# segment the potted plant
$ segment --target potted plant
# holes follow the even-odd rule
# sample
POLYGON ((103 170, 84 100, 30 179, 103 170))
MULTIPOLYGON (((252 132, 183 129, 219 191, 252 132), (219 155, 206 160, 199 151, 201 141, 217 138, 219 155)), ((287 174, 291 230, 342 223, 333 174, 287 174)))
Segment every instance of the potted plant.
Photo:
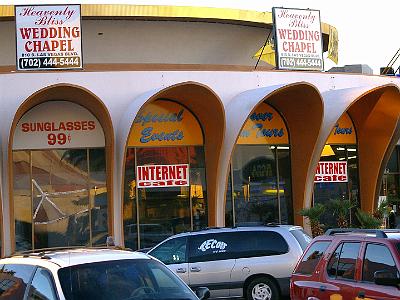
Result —
POLYGON ((309 220, 311 228, 312 236, 315 237, 323 234, 324 233, 320 219, 322 215, 325 211, 325 206, 322 204, 318 203, 313 206, 314 207, 306 208, 302 209, 299 213, 301 215, 305 217, 309 220))
POLYGON ((332 211, 333 216, 336 216, 337 220, 337 226, 340 228, 348 228, 349 226, 349 217, 351 209, 357 206, 357 203, 348 199, 344 200, 340 199, 334 199, 330 201, 328 205, 328 209, 332 211))

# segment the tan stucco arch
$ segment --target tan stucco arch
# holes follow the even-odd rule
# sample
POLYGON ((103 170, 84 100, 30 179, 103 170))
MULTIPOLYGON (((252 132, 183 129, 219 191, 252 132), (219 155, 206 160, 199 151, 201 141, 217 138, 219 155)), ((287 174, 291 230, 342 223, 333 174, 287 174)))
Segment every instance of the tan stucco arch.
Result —
MULTIPOLYGON (((400 126, 399 122, 400 110, 400 97, 399 88, 395 85, 390 84, 386 85, 373 87, 367 86, 328 91, 323 94, 326 111, 317 146, 315 152, 313 164, 314 168, 314 172, 325 144, 333 127, 344 113, 348 113, 352 120, 357 134, 357 140, 359 160, 359 183, 361 207, 364 211, 372 212, 375 208, 384 169, 392 151, 400 136, 400 126)), ((311 207, 311 198, 307 198, 305 207, 311 207)))
POLYGON ((15 233, 13 195, 12 147, 13 143, 14 133, 18 122, 25 113, 35 106, 48 101, 69 101, 80 105, 87 109, 97 118, 101 125, 104 132, 105 140, 106 157, 107 185, 109 201, 108 216, 109 234, 113 235, 113 215, 112 211, 113 205, 113 172, 114 150, 114 131, 110 115, 107 108, 101 100, 93 93, 87 89, 76 85, 60 83, 46 87, 36 92, 27 98, 18 108, 14 116, 9 135, 8 150, 8 178, 10 209, 10 222, 11 244, 11 251, 14 252, 15 242, 15 233))
POLYGON ((223 157, 220 164, 223 173, 220 176, 220 184, 219 197, 225 201, 220 201, 218 210, 219 218, 224 223, 224 217, 226 202, 226 194, 227 180, 229 173, 229 165, 239 135, 247 119, 260 103, 265 102, 271 104, 281 115, 285 120, 289 133, 289 137, 291 160, 292 188, 292 195, 294 215, 294 223, 303 225, 303 218, 296 213, 304 206, 304 199, 311 196, 313 178, 310 174, 312 157, 322 121, 324 109, 322 98, 316 87, 311 84, 304 82, 298 82, 293 84, 272 86, 244 92, 237 96, 228 103, 226 108, 227 116, 227 128, 223 153, 223 157))
POLYGON ((359 98, 348 108, 348 112, 352 119, 357 133, 357 139, 359 158, 359 172, 360 194, 361 209, 365 211, 372 212, 376 208, 383 172, 389 158, 391 151, 399 139, 400 135, 399 121, 400 113, 400 93, 399 88, 393 85, 389 85, 373 89, 359 98))
MULTIPOLYGON (((220 98, 208 87, 202 84, 194 82, 183 82, 161 89, 154 90, 142 95, 135 99, 127 109, 121 121, 118 136, 118 141, 123 143, 123 154, 119 149, 118 159, 121 165, 121 171, 120 184, 121 192, 123 189, 125 162, 125 156, 127 149, 127 143, 130 132, 133 127, 133 121, 139 111, 149 103, 158 99, 171 100, 184 106, 189 109, 198 120, 203 131, 206 167, 207 192, 208 208, 208 220, 210 226, 215 226, 217 222, 215 211, 216 205, 217 176, 219 165, 220 154, 224 136, 225 128, 225 112, 220 98)), ((122 192, 120 213, 123 213, 123 194, 122 192)), ((123 226, 121 217, 119 226, 123 226)))

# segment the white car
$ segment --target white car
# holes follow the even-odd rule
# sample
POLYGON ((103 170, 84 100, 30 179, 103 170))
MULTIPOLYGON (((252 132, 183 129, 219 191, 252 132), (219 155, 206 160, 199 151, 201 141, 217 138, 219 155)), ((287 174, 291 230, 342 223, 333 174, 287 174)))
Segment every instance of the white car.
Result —
POLYGON ((199 297, 178 277, 159 261, 142 253, 112 249, 76 249, 47 251, 38 253, 32 253, 14 256, 0 260, 0 299, 21 300, 29 299, 42 300, 101 300, 105 299, 120 300, 154 300, 159 299, 182 300, 191 300, 206 299, 210 296, 208 289, 202 288, 196 291, 199 297))

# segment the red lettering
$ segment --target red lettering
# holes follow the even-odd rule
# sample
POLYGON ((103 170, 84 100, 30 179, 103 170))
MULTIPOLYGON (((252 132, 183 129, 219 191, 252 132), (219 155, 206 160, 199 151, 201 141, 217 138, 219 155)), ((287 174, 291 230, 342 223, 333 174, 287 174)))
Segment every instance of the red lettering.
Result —
POLYGON ((93 121, 88 121, 88 129, 90 130, 94 130, 96 126, 95 127, 95 122, 93 121))
POLYGON ((27 123, 22 123, 21 127, 23 132, 29 132, 29 124, 27 123))

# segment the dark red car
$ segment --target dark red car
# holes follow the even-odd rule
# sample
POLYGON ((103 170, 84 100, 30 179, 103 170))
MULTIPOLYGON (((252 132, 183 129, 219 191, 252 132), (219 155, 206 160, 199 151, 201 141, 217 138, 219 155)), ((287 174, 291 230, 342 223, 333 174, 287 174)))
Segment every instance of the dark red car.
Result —
POLYGON ((371 299, 400 299, 400 230, 373 230, 351 229, 330 229, 322 236, 313 239, 300 259, 291 277, 290 290, 292 300, 304 299, 308 300, 371 299))

